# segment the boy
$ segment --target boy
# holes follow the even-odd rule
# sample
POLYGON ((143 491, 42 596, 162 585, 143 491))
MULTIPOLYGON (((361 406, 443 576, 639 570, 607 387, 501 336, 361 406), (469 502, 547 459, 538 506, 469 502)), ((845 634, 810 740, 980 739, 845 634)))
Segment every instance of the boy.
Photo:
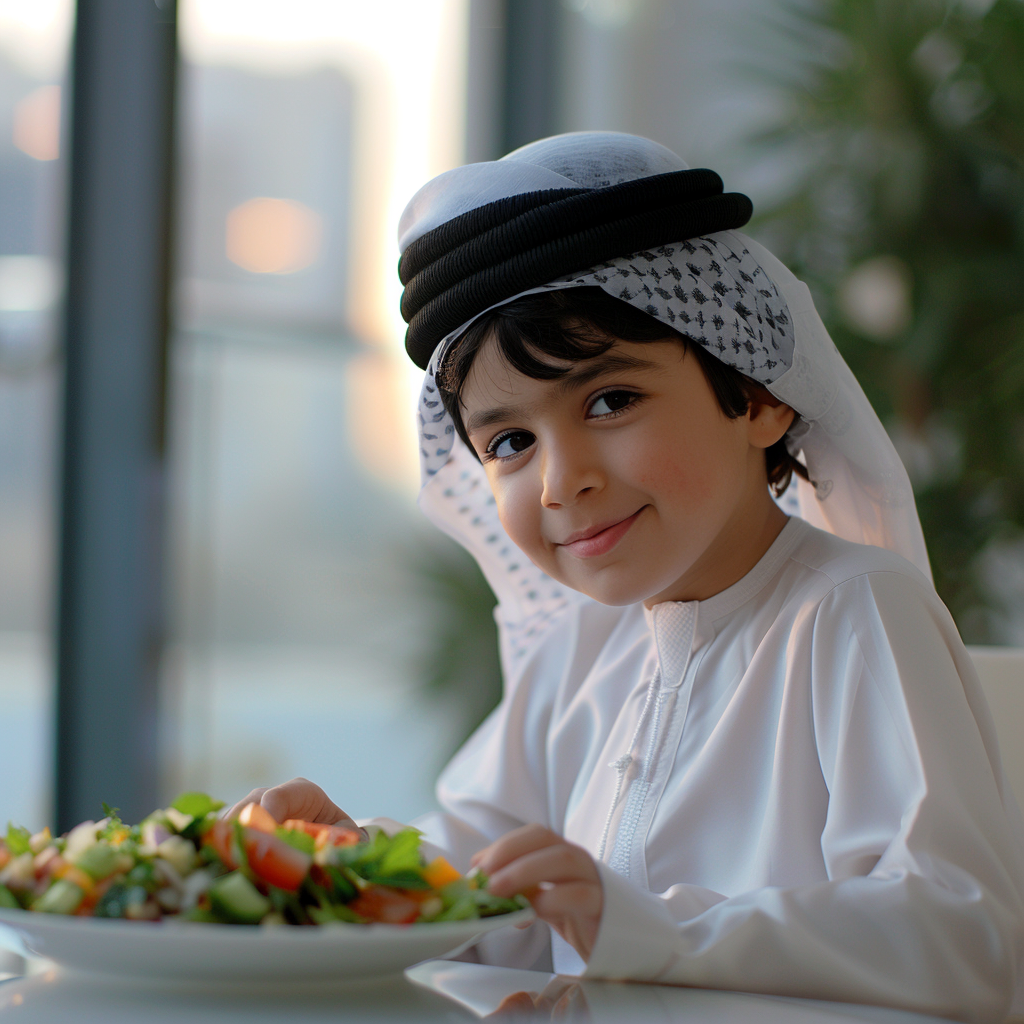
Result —
MULTIPOLYGON (((499 894, 523 891, 552 929, 553 966, 562 972, 876 1003, 973 1020, 1000 1020, 1011 1005, 1024 940, 1020 830, 978 684, 951 619, 934 592, 909 483, 881 425, 822 327, 805 288, 767 251, 735 231, 751 212, 744 197, 723 195, 717 175, 687 169, 656 143, 612 133, 586 133, 539 141, 494 163, 458 168, 423 187, 403 216, 402 273, 410 355, 428 371, 420 407, 424 511, 475 555, 498 596, 506 690, 502 703, 446 769, 437 790, 446 812, 418 824, 461 868, 476 862, 499 894), (788 518, 775 500, 795 475, 798 515, 788 518)), ((338 821, 345 817, 314 785, 297 781, 258 794, 272 814, 338 821)), ((526 967, 543 955, 548 936, 536 926, 523 936, 494 935, 483 945, 486 957, 526 967)))

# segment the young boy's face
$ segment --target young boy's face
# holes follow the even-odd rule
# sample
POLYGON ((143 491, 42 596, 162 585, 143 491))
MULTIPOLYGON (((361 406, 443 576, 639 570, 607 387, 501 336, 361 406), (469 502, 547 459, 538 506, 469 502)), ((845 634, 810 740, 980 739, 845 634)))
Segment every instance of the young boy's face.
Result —
POLYGON ((675 338, 659 342, 632 343, 618 340, 604 355, 573 364, 568 375, 556 381, 538 381, 509 368, 492 338, 480 347, 462 393, 464 424, 489 478, 501 520, 509 536, 536 565, 557 580, 606 604, 704 599, 727 587, 751 569, 786 520, 768 494, 763 449, 782 436, 793 415, 786 407, 752 407, 749 414, 730 420, 722 411, 698 363, 675 338))

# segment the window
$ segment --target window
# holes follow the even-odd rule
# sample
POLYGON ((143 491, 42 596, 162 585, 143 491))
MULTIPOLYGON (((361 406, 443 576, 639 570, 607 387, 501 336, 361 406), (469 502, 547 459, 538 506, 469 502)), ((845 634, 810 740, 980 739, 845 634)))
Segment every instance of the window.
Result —
POLYGON ((59 385, 61 365, 58 337, 62 268, 64 163, 62 149, 61 114, 73 6, 70 0, 40 0, 32 4, 0 3, 0 580, 0 779, 0 824, 12 819, 38 829, 50 816, 52 651, 53 571, 55 552, 55 486, 57 478, 59 385))
POLYGON ((171 633, 163 679, 167 789, 202 788, 228 799, 297 774, 313 778, 352 814, 407 818, 431 806, 433 777, 463 729, 457 714, 422 697, 416 653, 431 619, 418 596, 416 560, 437 541, 413 505, 418 477, 413 412, 417 376, 401 348, 395 240, 398 214, 418 184, 461 160, 465 3, 460 0, 419 0, 381 5, 318 2, 254 5, 234 0, 190 0, 181 7, 182 74, 179 84, 179 252, 172 361, 171 633))

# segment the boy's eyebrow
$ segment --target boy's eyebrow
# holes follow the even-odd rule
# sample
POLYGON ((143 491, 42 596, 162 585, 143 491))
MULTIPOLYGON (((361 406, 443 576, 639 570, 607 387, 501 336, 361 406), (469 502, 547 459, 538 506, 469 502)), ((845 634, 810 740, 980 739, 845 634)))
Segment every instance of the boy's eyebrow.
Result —
MULTIPOLYGON (((657 364, 642 358, 619 352, 610 352, 588 360, 572 370, 564 377, 554 382, 554 391, 557 397, 562 397, 575 389, 611 372, 627 370, 648 370, 656 368, 657 364)), ((466 423, 467 434, 471 434, 495 423, 508 419, 514 419, 522 415, 525 410, 520 406, 500 406, 473 414, 466 423)))
POLYGON ((470 435, 486 427, 510 418, 514 419, 522 415, 524 407, 520 406, 500 406, 473 414, 466 423, 466 432, 470 435))
POLYGON ((656 368, 657 364, 648 360, 622 352, 609 352, 580 364, 555 383, 555 391, 559 396, 563 396, 578 387, 586 384, 610 372, 629 370, 648 370, 656 368))

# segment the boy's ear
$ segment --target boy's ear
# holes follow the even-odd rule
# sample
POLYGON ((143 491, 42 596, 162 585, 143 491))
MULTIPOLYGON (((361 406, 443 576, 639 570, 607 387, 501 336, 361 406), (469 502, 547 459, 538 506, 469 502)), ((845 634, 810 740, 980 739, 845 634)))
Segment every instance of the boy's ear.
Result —
POLYGON ((765 449, 780 440, 792 423, 796 415, 795 411, 764 388, 758 388, 750 396, 750 403, 747 414, 748 424, 748 439, 752 446, 765 449))

